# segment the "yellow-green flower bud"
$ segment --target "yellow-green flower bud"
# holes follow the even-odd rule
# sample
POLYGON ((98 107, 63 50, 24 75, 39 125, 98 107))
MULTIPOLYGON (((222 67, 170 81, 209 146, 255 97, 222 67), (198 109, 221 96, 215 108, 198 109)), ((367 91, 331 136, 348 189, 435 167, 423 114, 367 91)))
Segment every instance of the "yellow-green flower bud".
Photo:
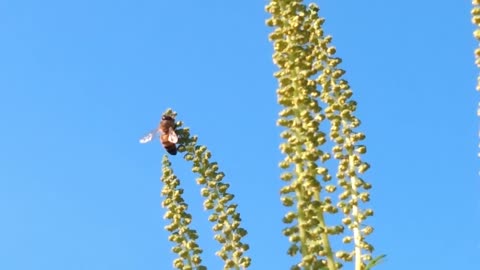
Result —
POLYGON ((361 154, 365 154, 367 151, 366 147, 363 145, 359 145, 355 150, 356 152, 361 154))
POLYGON ((173 262, 173 266, 178 269, 182 269, 184 268, 184 264, 183 259, 179 258, 176 258, 173 262))
POLYGON ((289 197, 285 197, 281 198, 281 200, 283 204, 283 205, 288 206, 292 206, 294 203, 293 199, 289 197))
POLYGON ((362 164, 358 166, 358 171, 359 173, 363 173, 367 171, 370 167, 371 166, 367 163, 366 162, 362 163, 362 164))
POLYGON ((287 172, 288 173, 283 173, 280 178, 285 181, 290 181, 293 177, 293 175, 291 173, 287 172))
POLYGON ((366 227, 361 230, 361 231, 364 235, 368 235, 372 233, 374 231, 373 227, 369 226, 366 226, 366 227))
POLYGON ((214 208, 214 202, 210 200, 205 200, 207 201, 204 201, 203 205, 205 209, 210 210, 214 208))
POLYGON ((480 16, 472 16, 472 23, 475 24, 480 24, 480 16))
POLYGON ((347 236, 343 238, 342 241, 343 243, 347 244, 352 242, 353 238, 351 236, 347 236))
POLYGON ((329 47, 327 50, 328 55, 334 55, 336 52, 336 48, 334 47, 329 47))
POLYGON ((365 210, 364 214, 367 216, 373 216, 374 212, 372 209, 368 209, 366 210, 365 210))
POLYGON ((332 193, 336 191, 336 186, 332 185, 327 185, 325 188, 326 191, 330 193, 332 193))
POLYGON ((296 218, 296 214, 293 212, 289 212, 286 214, 285 215, 283 219, 283 222, 289 224, 287 223, 292 223, 296 218))
POLYGON ((370 197, 369 193, 361 193, 359 196, 359 197, 363 202, 367 202, 370 201, 369 195, 370 197))

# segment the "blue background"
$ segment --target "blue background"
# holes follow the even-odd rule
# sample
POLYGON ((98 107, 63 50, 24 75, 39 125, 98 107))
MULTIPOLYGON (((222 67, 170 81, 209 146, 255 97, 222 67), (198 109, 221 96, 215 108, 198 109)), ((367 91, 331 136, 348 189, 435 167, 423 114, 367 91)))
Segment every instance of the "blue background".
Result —
MULTIPOLYGON (((281 219, 286 210, 280 204, 279 129, 275 124, 280 107, 276 103, 276 81, 271 74, 277 69, 271 61, 272 47, 267 37, 271 30, 265 24, 264 1, 106 1, 2 0, 0 6, 0 269, 46 269, 50 270, 79 269, 170 269, 173 254, 164 229, 163 210, 160 206, 160 162, 165 151, 157 141, 148 145, 140 145, 137 139, 157 125, 162 112, 170 106, 211 151, 225 173, 249 234, 245 241, 251 245, 252 269, 287 269, 295 261, 285 255, 289 243, 282 235, 281 219)), ((474 65, 473 51, 476 43, 472 36, 469 1, 317 1, 326 20, 325 29, 332 37, 359 105, 357 115, 363 123, 360 129, 367 134, 368 154, 364 157, 373 167, 364 178, 374 185, 369 206, 375 210, 375 216, 367 221, 377 230, 369 239, 379 254, 388 254, 387 261, 377 269, 480 269, 480 195, 476 106, 478 99, 475 87, 478 70, 474 65)), ((202 200, 188 165, 177 155, 172 159, 194 216, 194 228, 199 231, 205 264, 212 269, 221 269, 221 261, 213 255, 217 248, 202 208, 202 200)))

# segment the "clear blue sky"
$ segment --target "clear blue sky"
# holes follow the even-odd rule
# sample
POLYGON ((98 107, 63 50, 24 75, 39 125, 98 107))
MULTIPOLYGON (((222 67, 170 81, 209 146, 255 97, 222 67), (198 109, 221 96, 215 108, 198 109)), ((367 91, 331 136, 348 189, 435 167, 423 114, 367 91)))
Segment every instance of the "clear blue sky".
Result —
MULTIPOLYGON (((163 210, 160 206, 160 163, 164 151, 157 141, 148 145, 138 144, 139 137, 157 125, 161 113, 171 106, 211 150, 225 173, 249 234, 246 240, 251 245, 252 269, 288 269, 292 261, 285 254, 289 242, 281 235, 283 209, 279 201, 279 129, 275 126, 278 110, 275 91, 277 83, 271 74, 276 70, 271 61, 272 47, 266 37, 271 30, 264 25, 266 1, 92 1, 53 1, 0 0, 0 270, 39 270, 171 269, 171 245, 164 230, 163 210)), ((479 95, 474 91, 478 71, 473 64, 474 41, 470 21, 470 1, 338 1, 318 1, 326 21, 326 32, 331 34, 359 106, 358 111, 367 140, 368 152, 365 159, 373 166, 365 178, 373 184, 371 207, 377 212, 369 222, 377 229, 370 239, 379 253, 387 253, 388 259, 379 269, 480 269, 480 195, 476 106, 479 95)), ((204 261, 212 269, 220 269, 220 262, 213 254, 218 246, 211 239, 210 224, 206 224, 198 189, 181 156, 172 159, 185 189, 205 253, 204 261)))

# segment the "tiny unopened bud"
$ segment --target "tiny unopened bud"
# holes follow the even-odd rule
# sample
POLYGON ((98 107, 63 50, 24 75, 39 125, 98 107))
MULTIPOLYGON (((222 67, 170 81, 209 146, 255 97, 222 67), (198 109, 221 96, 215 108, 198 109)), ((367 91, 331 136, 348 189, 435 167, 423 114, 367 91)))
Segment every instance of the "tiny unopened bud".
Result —
POLYGON ((290 197, 285 197, 281 198, 281 200, 284 206, 292 206, 294 204, 294 200, 290 197))
POLYGON ((336 53, 336 48, 334 47, 330 47, 327 49, 327 53, 330 55, 332 55, 336 53))
POLYGON ((353 238, 351 236, 347 236, 343 238, 342 241, 343 243, 347 244, 352 242, 353 238))
POLYGON ((356 152, 361 154, 365 154, 367 150, 366 148, 367 147, 363 145, 359 145, 355 150, 356 152))
POLYGON ((369 164, 365 162, 366 163, 362 163, 358 168, 358 172, 360 173, 363 173, 367 171, 370 167, 370 165, 369 164))
POLYGON ((368 235, 372 233, 374 231, 373 227, 369 226, 368 226, 364 228, 360 231, 365 235, 368 235))

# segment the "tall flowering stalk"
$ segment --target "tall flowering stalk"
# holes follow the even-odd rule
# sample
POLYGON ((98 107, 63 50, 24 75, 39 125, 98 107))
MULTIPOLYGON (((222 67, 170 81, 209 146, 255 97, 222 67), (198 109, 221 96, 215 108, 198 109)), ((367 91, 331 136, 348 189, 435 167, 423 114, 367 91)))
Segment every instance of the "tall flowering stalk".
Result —
POLYGON ((275 28, 269 37, 274 47, 273 61, 280 69, 274 74, 280 84, 277 93, 279 103, 283 108, 279 115, 278 124, 286 129, 280 135, 286 141, 279 146, 286 158, 278 165, 286 171, 280 177, 286 184, 281 190, 283 204, 291 209, 284 217, 283 222, 289 225, 283 231, 291 243, 288 253, 292 256, 300 254, 301 260, 291 269, 340 269, 345 262, 354 261, 356 270, 371 268, 378 260, 372 258, 373 246, 366 241, 366 236, 373 232, 373 227, 365 225, 365 220, 373 214, 373 210, 361 208, 361 204, 369 201, 369 190, 372 186, 360 177, 370 166, 360 158, 367 148, 359 143, 366 138, 363 133, 356 131, 360 124, 360 120, 354 116, 357 104, 351 97, 353 93, 347 81, 342 79, 345 71, 337 67, 341 62, 341 58, 335 57, 336 49, 331 45, 332 37, 324 35, 323 25, 324 19, 318 16, 319 8, 315 3, 306 6, 299 0, 272 0, 265 8, 272 15, 267 21, 267 25, 275 28), (351 250, 333 250, 332 243, 335 235, 343 236, 341 246, 351 250), (341 215, 337 223, 328 224, 327 220, 332 220, 341 215), (328 135, 322 131, 321 127, 329 129, 328 135), (332 178, 336 178, 336 183, 331 183, 332 178), (336 170, 333 177, 331 170, 336 170))
POLYGON ((167 209, 164 218, 171 221, 169 225, 165 226, 165 229, 171 233, 169 240, 176 244, 171 250, 179 256, 173 262, 173 266, 177 269, 189 269, 206 270, 205 266, 201 265, 201 256, 202 250, 195 241, 199 238, 197 232, 189 227, 192 219, 191 215, 187 212, 188 206, 182 197, 183 189, 178 188, 180 181, 173 172, 171 168, 171 164, 167 156, 165 155, 162 162, 162 176, 161 180, 164 185, 163 186, 161 193, 164 198, 162 206, 167 209))
MULTIPOLYGON (((229 184, 223 181, 225 174, 219 170, 218 162, 211 162, 212 153, 205 146, 197 144, 198 136, 191 136, 189 128, 183 127, 183 122, 179 121, 176 124, 176 132, 179 138, 178 153, 184 153, 184 159, 192 163, 192 171, 198 176, 196 181, 201 187, 201 195, 205 198, 203 205, 206 210, 210 211, 209 221, 214 224, 212 228, 215 234, 214 237, 222 246, 216 253, 224 262, 224 269, 246 269, 250 266, 251 260, 245 253, 249 248, 248 244, 242 242, 242 238, 247 234, 247 231, 241 227, 241 220, 240 215, 237 211, 237 204, 232 202, 234 195, 228 192, 229 184)), ((176 118, 176 113, 169 109, 164 113, 176 118)))

